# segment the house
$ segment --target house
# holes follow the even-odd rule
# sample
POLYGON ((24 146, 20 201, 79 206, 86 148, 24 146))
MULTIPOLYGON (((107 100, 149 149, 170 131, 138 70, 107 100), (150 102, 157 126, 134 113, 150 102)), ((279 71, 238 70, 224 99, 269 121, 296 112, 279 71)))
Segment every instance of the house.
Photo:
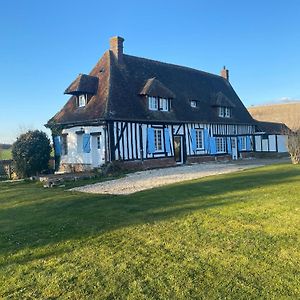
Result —
POLYGON ((98 167, 107 162, 118 160, 128 163, 141 164, 147 167, 153 167, 204 161, 214 159, 235 159, 247 157, 255 152, 256 133, 261 131, 258 127, 258 122, 253 119, 237 95, 229 82, 229 71, 224 66, 220 76, 186 67, 128 55, 123 52, 123 38, 118 36, 110 38, 110 46, 89 74, 80 74, 64 92, 72 96, 60 111, 48 121, 47 125, 52 131, 55 147, 56 157, 60 157, 60 169, 80 170, 98 167))

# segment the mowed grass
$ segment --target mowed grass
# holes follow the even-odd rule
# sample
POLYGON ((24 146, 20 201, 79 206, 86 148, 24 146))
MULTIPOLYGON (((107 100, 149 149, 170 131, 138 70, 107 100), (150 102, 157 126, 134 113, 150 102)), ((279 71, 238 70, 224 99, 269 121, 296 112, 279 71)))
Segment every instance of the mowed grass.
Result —
POLYGON ((11 149, 0 149, 0 160, 7 160, 12 159, 12 156, 11 149))
POLYGON ((210 177, 125 196, 93 195, 64 191, 60 188, 46 189, 35 183, 0 183, 0 298, 7 299, 300 299, 300 166, 281 164, 226 175, 210 177))

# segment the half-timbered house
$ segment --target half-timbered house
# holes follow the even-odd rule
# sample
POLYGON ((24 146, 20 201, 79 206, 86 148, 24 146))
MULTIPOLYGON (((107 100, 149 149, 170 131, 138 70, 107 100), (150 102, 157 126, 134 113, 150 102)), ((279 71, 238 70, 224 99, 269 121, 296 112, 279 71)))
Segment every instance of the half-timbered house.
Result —
POLYGON ((47 124, 53 133, 56 156, 60 156, 60 166, 81 169, 98 167, 107 162, 118 160, 144 164, 148 166, 158 166, 227 158, 235 159, 245 157, 255 150, 255 136, 258 130, 258 123, 250 115, 230 84, 228 71, 224 66, 220 76, 186 67, 128 55, 123 53, 123 37, 112 37, 110 41, 110 49, 106 51, 89 75, 80 74, 64 93, 72 96, 65 105, 47 124))

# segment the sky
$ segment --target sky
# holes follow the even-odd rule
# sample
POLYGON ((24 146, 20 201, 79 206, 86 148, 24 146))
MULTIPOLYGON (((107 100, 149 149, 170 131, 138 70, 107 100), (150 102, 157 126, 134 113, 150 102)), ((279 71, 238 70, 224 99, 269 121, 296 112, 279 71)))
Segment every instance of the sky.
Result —
POLYGON ((69 1, 12 0, 8 1, 1 0, 0 37, 0 85, 1 89, 0 128, 0 143, 12 143, 19 134, 31 129, 39 129, 51 134, 43 125, 67 102, 68 98, 63 92, 79 73, 88 73, 109 47, 109 38, 118 34, 124 38, 124 52, 128 54, 186 66, 217 74, 224 65, 230 70, 230 82, 242 101, 247 106, 257 105, 284 100, 300 100, 300 1, 296 0, 254 0, 250 1, 224 0, 195 0, 109 1, 93 0, 79 1, 75 0, 69 1))

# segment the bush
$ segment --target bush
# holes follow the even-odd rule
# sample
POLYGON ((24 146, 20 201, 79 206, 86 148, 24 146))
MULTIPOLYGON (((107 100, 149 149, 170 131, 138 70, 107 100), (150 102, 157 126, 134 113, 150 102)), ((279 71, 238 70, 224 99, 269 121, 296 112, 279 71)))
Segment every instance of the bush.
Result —
POLYGON ((16 172, 19 177, 23 178, 38 174, 38 173, 48 169, 48 165, 50 157, 51 148, 50 141, 45 133, 41 131, 36 130, 34 131, 29 131, 26 133, 19 136, 16 141, 13 145, 12 150, 12 155, 16 172))

